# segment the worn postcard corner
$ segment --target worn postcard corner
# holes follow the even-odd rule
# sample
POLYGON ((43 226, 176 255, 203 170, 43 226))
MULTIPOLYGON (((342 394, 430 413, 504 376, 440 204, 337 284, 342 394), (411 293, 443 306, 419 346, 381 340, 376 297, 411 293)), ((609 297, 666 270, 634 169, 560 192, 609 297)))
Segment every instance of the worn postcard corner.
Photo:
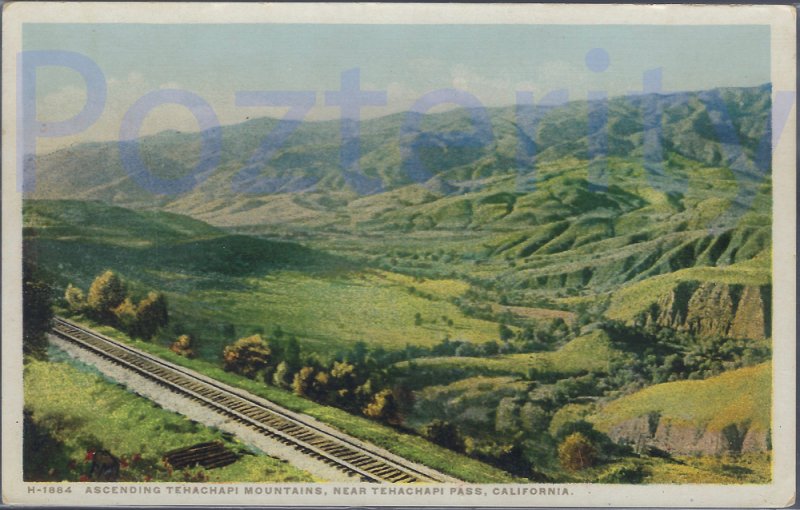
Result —
POLYGON ((4 6, 2 77, 2 502, 21 505, 169 505, 527 507, 782 507, 795 500, 795 139, 795 7, 470 4, 279 4, 18 2, 4 6))

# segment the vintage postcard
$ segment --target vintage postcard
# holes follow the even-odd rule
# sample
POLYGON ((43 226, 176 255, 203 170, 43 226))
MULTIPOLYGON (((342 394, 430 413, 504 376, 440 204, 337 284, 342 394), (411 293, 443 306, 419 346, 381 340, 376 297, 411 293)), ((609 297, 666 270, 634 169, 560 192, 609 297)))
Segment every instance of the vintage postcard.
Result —
POLYGON ((787 6, 712 6, 123 3, 15 2, 3 12, 2 502, 35 505, 461 506, 466 507, 603 506, 784 507, 795 499, 795 8, 787 6))

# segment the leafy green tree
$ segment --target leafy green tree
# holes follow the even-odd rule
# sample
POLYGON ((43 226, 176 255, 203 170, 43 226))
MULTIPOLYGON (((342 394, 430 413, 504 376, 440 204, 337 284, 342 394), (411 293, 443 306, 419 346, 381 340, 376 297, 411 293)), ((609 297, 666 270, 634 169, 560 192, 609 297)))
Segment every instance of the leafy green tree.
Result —
POLYGON ((499 344, 495 341, 488 341, 481 344, 481 350, 484 355, 489 356, 493 356, 499 353, 499 344))
POLYGON ((133 302, 129 297, 126 297, 118 306, 113 309, 113 313, 119 326, 126 332, 134 336, 138 336, 137 331, 138 318, 137 315, 137 308, 133 302))
POLYGON ((79 287, 75 287, 70 283, 67 287, 64 297, 70 310, 76 313, 81 313, 85 311, 87 307, 87 301, 84 292, 79 287))
POLYGON ((296 370, 300 368, 301 364, 301 353, 299 344, 295 336, 291 336, 286 345, 284 353, 284 361, 287 363, 290 370, 296 370))
POLYGON ((87 303, 91 311, 100 319, 108 320, 113 318, 113 310, 119 306, 124 300, 126 296, 126 290, 124 284, 117 274, 112 271, 108 270, 96 278, 90 286, 87 299, 87 303))
POLYGON ((549 424, 549 416, 540 406, 535 404, 532 402, 526 402, 520 409, 520 421, 523 429, 532 432, 542 432, 546 430, 549 424))
POLYGON ((313 378, 311 389, 312 389, 312 394, 310 395, 313 399, 322 401, 323 400, 329 401, 333 399, 332 395, 330 395, 331 391, 331 379, 329 373, 322 371, 318 371, 313 378))
POLYGON ((334 362, 331 368, 330 374, 336 387, 342 389, 351 390, 355 389, 357 380, 356 377, 355 367, 352 363, 334 361, 334 362))
POLYGON ((295 394, 301 396, 310 397, 313 391, 313 387, 312 387, 315 374, 315 368, 308 366, 304 366, 294 376, 292 384, 292 389, 295 394))
POLYGON ((168 324, 168 312, 166 298, 161 292, 149 292, 147 297, 141 301, 138 305, 136 313, 136 331, 138 335, 145 339, 151 339, 160 328, 168 324))
POLYGON ((44 359, 47 355, 47 341, 46 334, 50 329, 53 316, 51 289, 43 282, 34 277, 32 267, 26 263, 23 267, 23 354, 39 359, 44 359))
POLYGON ((594 444, 584 435, 578 431, 565 438, 558 448, 559 459, 563 468, 570 471, 579 471, 593 466, 598 458, 598 451, 594 444))
POLYGON ((346 361, 350 362, 357 367, 362 367, 366 364, 368 351, 368 347, 366 343, 362 341, 359 341, 355 343, 346 357, 346 361))
POLYGON ((498 402, 495 414, 495 430, 498 432, 511 432, 519 430, 520 426, 519 419, 519 405, 513 397, 505 397, 498 402))
POLYGON ((436 444, 457 452, 463 452, 465 449, 465 441, 458 427, 454 424, 448 421, 435 419, 423 429, 423 433, 426 438, 436 444))
POLYGON ((225 347, 223 354, 223 364, 224 370, 237 373, 253 379, 268 366, 271 360, 271 352, 266 342, 262 339, 260 335, 254 335, 237 340, 234 344, 225 347))
POLYGON ((291 387, 291 369, 288 363, 284 360, 279 363, 273 375, 272 381, 275 386, 287 389, 291 387))
POLYGON ((477 353, 477 349, 473 343, 469 342, 462 342, 456 349, 454 354, 458 357, 474 357, 477 353))
POLYGON ((373 419, 393 425, 400 425, 403 420, 399 410, 399 406, 391 389, 384 389, 374 395, 371 402, 363 409, 363 414, 373 419))

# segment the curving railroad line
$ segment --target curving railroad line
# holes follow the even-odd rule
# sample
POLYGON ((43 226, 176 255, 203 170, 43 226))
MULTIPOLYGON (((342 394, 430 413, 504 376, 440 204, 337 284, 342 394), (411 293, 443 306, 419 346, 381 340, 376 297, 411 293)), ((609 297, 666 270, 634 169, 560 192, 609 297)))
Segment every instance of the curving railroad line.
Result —
POLYGON ((274 404, 256 400, 246 394, 188 370, 177 366, 85 328, 62 318, 56 317, 53 324, 53 334, 152 380, 171 391, 182 395, 299 451, 336 468, 362 481, 382 483, 420 483, 453 482, 457 480, 427 468, 420 468, 397 457, 391 458, 380 453, 368 450, 351 438, 329 432, 274 404))

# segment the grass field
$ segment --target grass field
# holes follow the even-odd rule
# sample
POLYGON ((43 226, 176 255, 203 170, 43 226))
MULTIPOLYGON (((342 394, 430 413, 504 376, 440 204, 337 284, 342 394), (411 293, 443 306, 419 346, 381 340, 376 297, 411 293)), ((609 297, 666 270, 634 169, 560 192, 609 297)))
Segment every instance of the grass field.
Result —
MULTIPOLYGON (((458 293, 464 285, 448 281, 427 280, 423 282, 412 282, 400 275, 383 272, 365 272, 334 275, 317 275, 299 272, 282 271, 242 280, 243 289, 198 289, 185 295, 171 294, 170 300, 179 312, 185 311, 187 322, 189 317, 213 323, 234 323, 241 328, 260 326, 268 334, 279 325, 286 334, 296 335, 305 349, 324 354, 345 348, 361 340, 374 347, 380 346, 390 350, 403 348, 407 344, 429 346, 439 342, 445 337, 480 342, 498 339, 498 327, 496 323, 464 316, 458 308, 445 299, 458 293), (414 320, 417 313, 421 318, 419 326, 414 320)), ((225 339, 203 341, 201 336, 200 351, 202 357, 212 359, 221 353, 225 339)))
POLYGON ((728 485, 751 484, 765 484, 771 482, 771 455, 767 453, 753 453, 735 456, 714 456, 692 457, 677 456, 669 459, 653 458, 628 458, 583 471, 568 473, 566 481, 577 483, 599 481, 606 483, 626 483, 615 479, 614 474, 622 470, 635 470, 641 473, 640 484, 713 484, 728 485))
MULTIPOLYGON (((208 441, 222 441, 228 448, 249 453, 244 445, 215 429, 206 427, 175 413, 167 411, 103 378, 64 362, 43 362, 33 361, 25 366, 24 379, 25 408, 30 411, 36 433, 26 434, 25 441, 32 441, 25 450, 33 452, 46 445, 48 455, 25 462, 25 479, 41 481, 77 481, 88 472, 90 463, 86 459, 87 449, 106 449, 119 458, 127 460, 130 464, 121 470, 121 481, 185 481, 187 476, 196 478, 201 470, 168 472, 161 464, 162 455, 170 450, 208 441)), ((259 453, 243 455, 235 464, 202 472, 203 480, 213 482, 292 482, 315 481, 310 475, 280 460, 259 453)))
POLYGON ((772 469, 771 456, 769 452, 730 456, 676 457, 669 461, 650 459, 647 463, 649 473, 645 479, 645 483, 658 484, 688 484, 692 483, 737 484, 762 484, 769 483, 772 479, 772 469))
POLYGON ((288 335, 295 335, 306 352, 328 356, 359 341, 389 349, 402 349, 408 344, 430 346, 448 337, 477 342, 498 339, 498 323, 465 316, 450 300, 466 292, 470 284, 452 279, 424 279, 376 269, 356 269, 338 258, 294 244, 230 234, 198 221, 165 212, 140 212, 105 206, 95 202, 26 202, 27 248, 61 293, 69 282, 86 290, 97 275, 109 268, 119 273, 140 297, 153 288, 165 292, 169 302, 171 319, 195 337, 197 354, 206 359, 219 360, 224 346, 257 330, 269 336, 278 326, 288 335))

